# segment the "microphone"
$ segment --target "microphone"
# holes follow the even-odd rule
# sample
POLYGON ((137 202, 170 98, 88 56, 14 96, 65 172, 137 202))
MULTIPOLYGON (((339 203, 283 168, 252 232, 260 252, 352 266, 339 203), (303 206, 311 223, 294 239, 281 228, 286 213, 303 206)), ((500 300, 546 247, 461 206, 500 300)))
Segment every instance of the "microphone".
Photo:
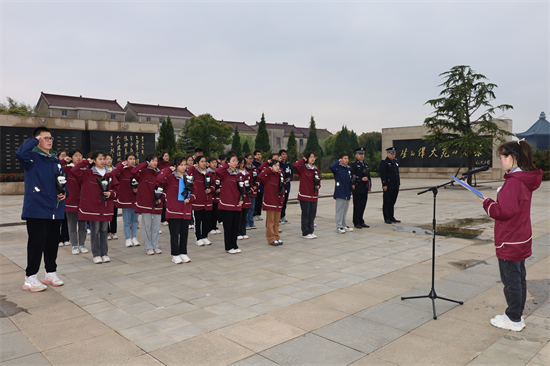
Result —
POLYGON ((462 173, 462 176, 466 176, 474 174, 479 172, 486 171, 490 168, 487 166, 482 166, 482 167, 468 171, 464 173, 462 173))

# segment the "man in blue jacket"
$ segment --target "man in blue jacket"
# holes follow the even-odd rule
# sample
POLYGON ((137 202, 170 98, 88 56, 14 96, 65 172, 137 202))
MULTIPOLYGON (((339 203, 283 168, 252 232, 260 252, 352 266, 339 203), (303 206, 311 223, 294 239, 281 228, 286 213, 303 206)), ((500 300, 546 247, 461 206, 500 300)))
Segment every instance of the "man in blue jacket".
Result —
POLYGON ((349 158, 347 153, 341 153, 339 159, 334 161, 329 168, 333 172, 335 181, 335 188, 333 197, 336 201, 336 210, 335 214, 336 222, 336 233, 344 234, 348 231, 353 231, 353 229, 348 226, 346 222, 346 217, 349 206, 349 202, 351 197, 351 168, 348 166, 349 158))
POLYGON ((44 282, 56 286, 63 285, 63 281, 59 279, 56 273, 56 262, 60 232, 61 221, 64 217, 65 201, 65 194, 58 193, 56 182, 59 175, 64 175, 61 163, 52 147, 54 140, 49 129, 45 127, 38 127, 33 132, 33 137, 23 142, 16 153, 16 157, 24 165, 25 181, 25 189, 23 209, 21 218, 26 221, 28 235, 27 252, 27 262, 26 275, 23 289, 34 292, 43 291, 48 287, 37 278, 43 253, 46 273, 44 282))
POLYGON ((287 161, 288 155, 287 157, 287 152, 284 148, 279 151, 280 169, 284 173, 285 180, 285 197, 281 213, 280 224, 287 224, 291 223, 286 219, 286 209, 288 201, 291 185, 290 181, 292 181, 293 175, 293 171, 292 164, 287 161))

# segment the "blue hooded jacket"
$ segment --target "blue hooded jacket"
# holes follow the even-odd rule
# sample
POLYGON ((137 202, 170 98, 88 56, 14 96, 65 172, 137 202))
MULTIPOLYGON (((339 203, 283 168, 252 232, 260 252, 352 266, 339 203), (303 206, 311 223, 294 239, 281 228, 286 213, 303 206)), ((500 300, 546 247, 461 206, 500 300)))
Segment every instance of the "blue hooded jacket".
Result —
POLYGON ((38 140, 33 137, 23 142, 17 151, 15 156, 24 165, 25 181, 25 190, 22 217, 22 221, 28 218, 47 219, 64 219, 65 201, 61 201, 57 205, 57 199, 58 191, 56 187, 56 173, 60 174, 64 174, 60 160, 56 156, 54 151, 51 156, 35 148, 38 144, 38 140))
POLYGON ((329 169, 333 172, 335 181, 335 188, 333 198, 336 199, 343 199, 350 200, 351 196, 351 170, 350 166, 346 166, 340 165, 339 161, 335 160, 330 166, 329 169))

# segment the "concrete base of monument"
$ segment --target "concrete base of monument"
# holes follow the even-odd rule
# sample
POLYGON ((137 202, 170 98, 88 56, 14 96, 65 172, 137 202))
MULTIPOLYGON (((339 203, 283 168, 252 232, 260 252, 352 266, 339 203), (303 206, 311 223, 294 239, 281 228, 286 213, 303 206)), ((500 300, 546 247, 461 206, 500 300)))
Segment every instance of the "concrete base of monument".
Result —
POLYGON ((23 195, 24 193, 24 182, 0 182, 0 195, 23 195))

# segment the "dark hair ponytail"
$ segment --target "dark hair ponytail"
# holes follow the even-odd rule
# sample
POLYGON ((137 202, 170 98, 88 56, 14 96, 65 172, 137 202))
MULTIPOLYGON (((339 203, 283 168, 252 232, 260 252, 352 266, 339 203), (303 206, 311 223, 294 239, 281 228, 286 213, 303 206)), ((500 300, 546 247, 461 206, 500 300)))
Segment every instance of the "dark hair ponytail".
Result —
POLYGON ((507 142, 501 145, 498 149, 498 154, 501 155, 508 156, 512 155, 515 160, 516 160, 518 167, 525 171, 537 170, 535 166, 532 159, 532 149, 529 143, 523 140, 519 141, 513 141, 507 142))

